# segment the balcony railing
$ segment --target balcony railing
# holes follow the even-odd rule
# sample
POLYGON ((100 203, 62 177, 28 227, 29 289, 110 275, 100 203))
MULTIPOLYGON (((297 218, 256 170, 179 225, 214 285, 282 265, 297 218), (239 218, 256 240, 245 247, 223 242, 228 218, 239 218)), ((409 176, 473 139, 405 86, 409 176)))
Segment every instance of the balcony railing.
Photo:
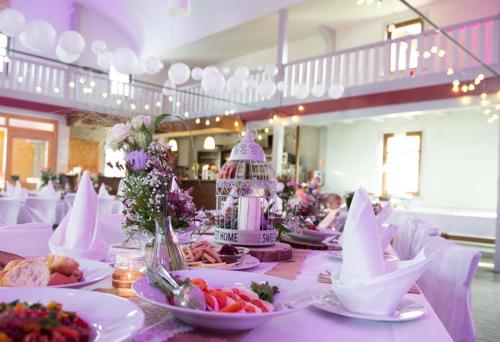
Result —
MULTIPOLYGON (((367 45, 323 55, 290 62, 280 67, 282 78, 286 86, 285 90, 268 99, 264 98, 256 88, 245 90, 238 94, 223 93, 216 96, 206 96, 199 83, 173 90, 135 80, 129 84, 111 83, 108 74, 76 66, 67 65, 50 60, 13 52, 9 56, 8 66, 0 74, 0 95, 79 109, 117 114, 173 112, 181 114, 189 111, 190 117, 220 115, 226 111, 247 111, 252 109, 327 99, 328 95, 317 98, 310 94, 306 99, 298 100, 293 97, 295 84, 303 83, 310 87, 316 84, 324 84, 326 89, 333 84, 342 84, 346 90, 344 96, 359 95, 401 88, 407 88, 446 82, 455 79, 473 79, 481 69, 479 64, 458 47, 441 34, 431 29, 417 35, 367 45), (446 75, 449 69, 454 69, 454 76, 446 75)), ((444 28, 450 35, 495 70, 499 70, 500 60, 500 14, 444 28)), ((268 77, 261 71, 250 76, 257 84, 268 77)))

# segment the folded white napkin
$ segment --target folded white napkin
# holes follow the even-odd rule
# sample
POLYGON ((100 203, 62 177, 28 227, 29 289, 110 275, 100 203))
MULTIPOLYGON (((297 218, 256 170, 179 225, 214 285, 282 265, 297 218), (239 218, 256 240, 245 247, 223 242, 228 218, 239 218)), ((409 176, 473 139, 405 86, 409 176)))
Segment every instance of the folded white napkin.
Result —
POLYGON ((395 311, 402 297, 423 272, 431 257, 426 257, 422 252, 414 259, 398 263, 396 270, 386 270, 379 234, 379 226, 367 193, 364 189, 357 189, 350 208, 343 235, 343 261, 339 279, 332 279, 332 288, 342 305, 348 310, 359 313, 379 315, 390 315, 395 311))
POLYGON ((109 199, 107 198, 111 198, 114 196, 111 196, 106 188, 106 185, 103 183, 102 183, 99 188, 98 193, 98 198, 109 199))
POLYGON ((89 176, 88 172, 84 172, 79 184, 72 208, 64 218, 49 240, 49 247, 52 253, 62 255, 79 258, 84 258, 98 260, 104 260, 110 245, 103 238, 101 234, 101 215, 98 211, 98 199, 89 176))
POLYGON ((28 194, 28 190, 23 188, 22 187, 21 183, 18 179, 15 184, 16 185, 13 185, 9 182, 7 182, 7 186, 6 188, 8 195, 18 198, 22 201, 24 201, 28 194))
POLYGON ((332 227, 332 226, 337 215, 340 209, 333 209, 328 212, 328 213, 318 225, 318 228, 323 229, 327 229, 331 228, 335 229, 335 227, 332 227))
POLYGON ((56 190, 55 190, 51 180, 49 180, 47 184, 40 190, 40 197, 45 198, 55 198, 57 197, 57 193, 56 190))

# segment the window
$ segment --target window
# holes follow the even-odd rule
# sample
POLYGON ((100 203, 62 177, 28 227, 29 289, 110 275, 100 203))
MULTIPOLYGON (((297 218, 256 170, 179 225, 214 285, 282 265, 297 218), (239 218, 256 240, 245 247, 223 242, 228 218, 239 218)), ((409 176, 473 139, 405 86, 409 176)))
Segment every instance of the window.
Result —
POLYGON ((111 82, 111 94, 115 95, 128 96, 130 95, 130 84, 131 76, 127 74, 123 74, 116 71, 111 65, 110 69, 109 78, 111 82))
POLYGON ((0 33, 0 72, 5 72, 7 63, 5 59, 7 57, 9 46, 9 37, 5 35, 0 33))
MULTIPOLYGON (((398 61, 398 70, 405 70, 406 68, 407 54, 410 53, 409 60, 409 68, 413 69, 417 67, 418 63, 418 43, 417 39, 412 39, 408 47, 408 43, 403 41, 391 44, 390 71, 393 72, 396 70, 396 61, 398 61), (399 52, 397 49, 397 44, 399 44, 399 52)), ((419 34, 423 31, 423 20, 419 18, 395 24, 388 25, 386 30, 388 39, 396 39, 419 34)))
POLYGON ((410 194, 419 195, 420 166, 422 139, 422 132, 409 132, 404 135, 384 134, 383 159, 383 168, 382 193, 384 196, 396 194, 410 194))

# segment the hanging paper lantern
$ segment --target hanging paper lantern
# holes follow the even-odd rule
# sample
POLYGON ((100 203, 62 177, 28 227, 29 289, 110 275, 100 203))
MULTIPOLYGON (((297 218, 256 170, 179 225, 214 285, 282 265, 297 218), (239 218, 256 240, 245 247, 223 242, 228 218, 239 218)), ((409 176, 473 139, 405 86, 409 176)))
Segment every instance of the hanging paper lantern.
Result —
POLYGON ((328 90, 328 94, 331 98, 336 99, 338 99, 342 97, 344 93, 344 87, 340 84, 334 84, 330 86, 328 90))
POLYGON ((6 35, 11 37, 21 33, 24 27, 25 23, 25 18, 23 14, 17 10, 12 8, 8 8, 0 11, 0 32, 6 35))
POLYGON ((311 92, 313 96, 317 97, 321 97, 325 94, 326 88, 324 84, 316 84, 311 88, 311 92))
POLYGON ((264 67, 264 74, 269 77, 274 77, 278 72, 278 68, 273 64, 269 64, 264 67))
POLYGON ((277 84, 277 91, 282 92, 284 92, 286 89, 286 83, 283 81, 279 81, 277 84))
POLYGON ((22 32, 19 37, 21 44, 27 48, 40 52, 45 52, 53 48, 55 44, 56 38, 56 32, 53 26, 49 23, 43 20, 36 20, 27 24, 22 32))
POLYGON ((173 84, 173 81, 169 79, 167 79, 164 83, 164 87, 162 91, 165 96, 175 96, 176 90, 175 92, 176 86, 174 82, 173 84))
POLYGON ((99 55, 105 53, 107 50, 107 44, 102 40, 94 40, 91 45, 91 49, 94 54, 99 55))
POLYGON ((162 70, 164 66, 159 56, 148 56, 143 62, 145 72, 152 75, 157 73, 162 70))
POLYGON ((258 91, 264 98, 268 99, 272 97, 276 92, 276 86, 274 82, 270 80, 264 80, 259 84, 258 91))
POLYGON ((112 60, 112 53, 108 51, 101 54, 97 55, 97 64, 98 66, 106 71, 110 68, 112 60))
POLYGON ((194 67, 191 72, 191 76, 193 80, 197 80, 198 81, 202 79, 203 75, 203 69, 199 67, 194 67))
POLYGON ((220 73, 219 69, 217 67, 213 66, 208 66, 203 69, 203 73, 202 77, 204 77, 208 74, 214 72, 218 72, 220 73))
POLYGON ((292 94, 295 98, 300 99, 305 99, 309 94, 309 89, 307 85, 303 83, 297 83, 299 84, 295 84, 292 94))
POLYGON ((170 66, 170 67, 168 71, 168 77, 177 85, 183 84, 184 83, 188 81, 190 76, 190 69, 186 64, 182 63, 175 63, 170 66))
POLYGON ((218 94, 222 92, 225 86, 225 79, 223 75, 218 71, 213 71, 204 75, 201 84, 204 91, 209 94, 218 94))
POLYGON ((82 53, 84 49, 86 44, 85 40, 82 35, 78 32, 74 31, 65 31, 59 36, 58 43, 58 47, 66 53, 66 54, 74 56, 78 55, 78 56, 82 53))
POLYGON ((238 67, 235 71, 235 76, 240 78, 244 80, 245 80, 249 77, 250 73, 250 71, 247 67, 241 66, 243 67, 238 67))
POLYGON ((226 87, 229 93, 237 94, 241 92, 244 88, 245 86, 245 82, 246 81, 241 78, 235 76, 231 76, 227 81, 226 83, 226 87))
POLYGON ((112 65, 116 70, 118 72, 124 74, 133 74, 137 67, 138 62, 139 62, 138 58, 134 52, 129 48, 120 48, 112 52, 112 65))
POLYGON ((73 55, 69 54, 58 45, 57 45, 55 50, 57 58, 61 61, 65 63, 72 63, 76 62, 79 58, 80 56, 79 54, 75 55, 73 55))

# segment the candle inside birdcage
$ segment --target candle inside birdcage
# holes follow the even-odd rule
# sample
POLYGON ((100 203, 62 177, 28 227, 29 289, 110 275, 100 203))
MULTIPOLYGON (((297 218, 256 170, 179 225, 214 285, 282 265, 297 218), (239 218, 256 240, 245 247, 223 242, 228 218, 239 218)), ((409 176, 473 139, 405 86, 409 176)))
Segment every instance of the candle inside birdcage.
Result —
POLYGON ((266 162, 264 152, 259 144, 254 141, 249 130, 244 138, 233 148, 229 159, 220 170, 216 184, 217 208, 217 225, 214 230, 216 242, 230 244, 252 246, 262 246, 275 244, 276 236, 274 225, 274 210, 268 210, 269 203, 273 203, 276 193, 275 173, 271 166, 266 162))

